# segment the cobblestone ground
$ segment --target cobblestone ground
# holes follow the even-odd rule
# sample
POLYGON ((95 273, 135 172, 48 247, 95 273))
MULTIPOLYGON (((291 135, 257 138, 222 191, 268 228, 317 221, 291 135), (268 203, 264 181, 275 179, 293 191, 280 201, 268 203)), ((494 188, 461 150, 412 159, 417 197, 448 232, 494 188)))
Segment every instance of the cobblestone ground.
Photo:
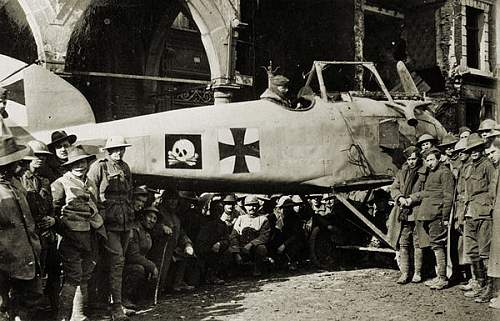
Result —
POLYGON ((477 304, 464 297, 459 289, 455 287, 440 291, 434 291, 421 284, 412 284, 401 286, 395 283, 399 273, 393 270, 375 268, 351 271, 327 272, 314 272, 298 275, 282 275, 258 280, 248 279, 234 281, 222 286, 200 288, 196 293, 165 297, 154 309, 132 317, 132 320, 142 321, 151 320, 263 320, 415 320, 493 321, 500 320, 500 312, 488 308, 486 304, 477 304))

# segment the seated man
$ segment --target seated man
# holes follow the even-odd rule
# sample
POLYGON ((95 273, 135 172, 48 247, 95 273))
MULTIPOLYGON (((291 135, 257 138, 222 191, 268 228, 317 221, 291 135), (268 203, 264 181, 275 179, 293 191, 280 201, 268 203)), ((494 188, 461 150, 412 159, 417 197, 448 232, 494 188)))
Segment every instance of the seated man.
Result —
POLYGON ((150 260, 146 256, 152 246, 152 240, 149 232, 155 225, 157 221, 158 209, 154 207, 149 207, 140 212, 139 219, 132 228, 133 235, 129 243, 125 257, 125 264, 123 276, 123 292, 124 297, 123 304, 126 307, 133 308, 138 299, 144 296, 141 290, 147 283, 151 283, 151 289, 154 285, 153 281, 158 278, 158 270, 155 264, 150 260))
POLYGON ((288 92, 288 87, 289 79, 281 75, 277 75, 270 77, 269 82, 269 86, 260 97, 262 99, 267 100, 282 106, 289 108, 291 107, 290 100, 285 96, 288 92))
POLYGON ((245 260, 250 260, 254 262, 254 276, 261 276, 261 266, 267 255, 267 249, 265 244, 269 241, 271 231, 269 222, 266 216, 261 215, 258 211, 259 203, 256 195, 248 195, 245 199, 244 204, 247 214, 239 216, 236 221, 230 236, 230 247, 229 251, 233 253, 236 263, 240 264, 245 260))

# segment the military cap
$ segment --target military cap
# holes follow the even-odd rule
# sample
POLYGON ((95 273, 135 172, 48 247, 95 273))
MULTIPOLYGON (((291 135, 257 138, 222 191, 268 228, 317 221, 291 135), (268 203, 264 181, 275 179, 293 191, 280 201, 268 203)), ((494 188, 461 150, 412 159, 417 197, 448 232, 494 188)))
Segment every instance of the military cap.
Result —
POLYGON ((247 195, 245 198, 244 203, 245 207, 247 205, 257 205, 259 204, 257 196, 253 195, 247 195))
POLYGON ((441 148, 452 147, 457 143, 459 139, 452 134, 449 134, 445 135, 442 141, 442 142, 437 146, 441 148))
POLYGON ((236 203, 236 198, 234 194, 229 194, 225 196, 224 197, 222 200, 223 203, 236 203))
POLYGON ((326 201, 331 199, 335 197, 336 196, 332 193, 327 193, 323 194, 321 202, 324 203, 326 203, 326 201))
POLYGON ((417 146, 420 145, 425 142, 430 141, 436 141, 436 138, 433 136, 429 134, 425 133, 419 137, 417 142, 417 146))
POLYGON ((145 208, 140 212, 144 213, 148 212, 152 212, 158 214, 160 213, 158 209, 154 206, 150 206, 145 208))
POLYGON ((270 80, 270 83, 275 86, 284 86, 288 85, 289 81, 290 80, 286 77, 281 75, 275 75, 277 76, 273 76, 270 80))
POLYGON ((466 132, 472 133, 470 132, 472 132, 471 129, 466 126, 461 126, 463 127, 460 127, 458 132, 459 136, 463 133, 466 132))
POLYGON ((481 122, 477 132, 480 132, 487 131, 495 129, 495 128, 497 124, 493 119, 486 119, 481 122))
POLYGON ((478 147, 483 146, 484 148, 485 141, 476 133, 472 133, 467 139, 467 145, 464 151, 470 151, 475 148, 478 147))
POLYGON ((418 157, 420 155, 420 151, 417 147, 413 146, 410 146, 403 150, 403 153, 407 159, 409 157, 414 153, 416 153, 418 157))
POLYGON ((300 204, 304 203, 302 199, 299 195, 293 195, 291 199, 294 203, 295 204, 300 204))
POLYGON ((132 192, 135 195, 149 195, 149 192, 146 185, 142 185, 134 188, 132 192))

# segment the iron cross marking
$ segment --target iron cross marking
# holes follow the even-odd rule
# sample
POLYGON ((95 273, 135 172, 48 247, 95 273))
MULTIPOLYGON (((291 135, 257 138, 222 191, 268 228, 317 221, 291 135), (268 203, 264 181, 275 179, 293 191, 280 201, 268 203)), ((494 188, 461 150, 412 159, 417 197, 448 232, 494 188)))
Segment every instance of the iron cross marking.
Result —
POLYGON ((249 144, 244 144, 244 140, 246 131, 246 128, 230 128, 234 141, 235 145, 230 145, 223 143, 219 142, 219 146, 220 160, 233 156, 235 156, 235 163, 233 173, 250 173, 244 156, 251 156, 255 157, 260 158, 260 153, 259 140, 249 144))

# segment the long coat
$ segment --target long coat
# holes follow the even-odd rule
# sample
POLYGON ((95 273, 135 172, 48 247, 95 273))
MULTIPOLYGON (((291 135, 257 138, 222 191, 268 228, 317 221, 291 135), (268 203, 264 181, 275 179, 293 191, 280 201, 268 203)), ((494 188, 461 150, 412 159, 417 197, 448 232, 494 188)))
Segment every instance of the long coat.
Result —
POLYGON ((26 200, 26 192, 19 181, 14 178, 9 181, 0 179, 0 270, 9 274, 9 277, 24 280, 29 280, 35 277, 41 249, 39 239, 35 231, 35 224, 30 211, 29 206, 26 200))
MULTIPOLYGON (((496 196, 493 211, 493 223, 490 250, 488 270, 488 276, 496 278, 500 278, 500 185, 497 178, 496 196)), ((500 176, 500 172, 497 168, 497 177, 500 176)))
POLYGON ((181 221, 175 212, 166 209, 160 206, 159 210, 160 212, 157 223, 151 232, 152 243, 153 245, 148 254, 148 258, 152 260, 158 268, 159 272, 159 289, 165 289, 167 285, 168 278, 167 278, 173 256, 175 251, 178 246, 183 247, 192 243, 191 241, 182 228, 181 221), (168 236, 163 232, 163 225, 167 226, 172 230, 172 234, 168 236))

